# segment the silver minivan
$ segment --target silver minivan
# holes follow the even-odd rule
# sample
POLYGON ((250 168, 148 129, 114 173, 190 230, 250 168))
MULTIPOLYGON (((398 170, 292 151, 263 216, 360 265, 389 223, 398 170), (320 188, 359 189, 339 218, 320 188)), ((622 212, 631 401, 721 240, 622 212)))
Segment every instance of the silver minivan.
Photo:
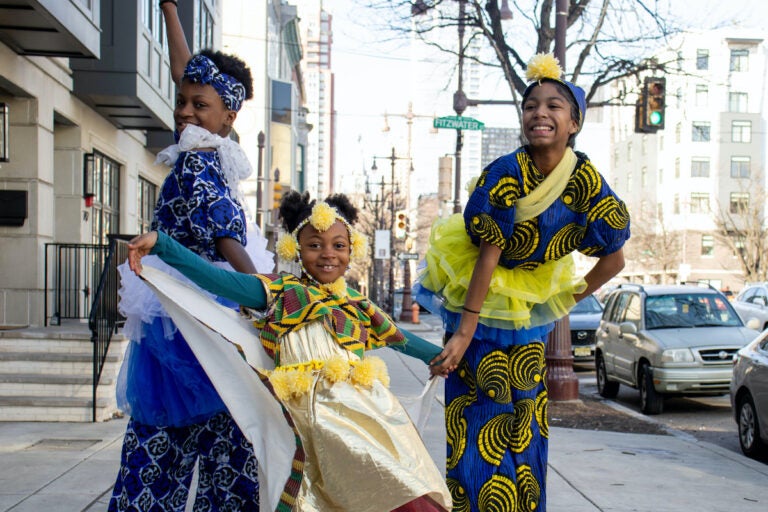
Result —
POLYGON ((665 396, 719 395, 728 394, 732 375, 734 355, 759 333, 752 328, 746 327, 724 295, 714 288, 695 285, 645 285, 623 284, 608 295, 603 316, 595 335, 596 343, 595 361, 598 389, 603 397, 612 398, 617 395, 619 386, 623 384, 639 390, 642 412, 646 414, 662 413, 665 396))

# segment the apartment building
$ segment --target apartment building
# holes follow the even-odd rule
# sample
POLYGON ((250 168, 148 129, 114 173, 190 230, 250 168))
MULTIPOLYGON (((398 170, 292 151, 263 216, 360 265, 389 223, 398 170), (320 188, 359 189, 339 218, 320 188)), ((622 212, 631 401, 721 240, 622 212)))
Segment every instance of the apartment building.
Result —
MULTIPOLYGON (((167 43, 157 0, 22 0, 0 3, 0 263, 0 326, 45 326, 68 318, 86 321, 103 263, 90 250, 108 243, 108 234, 132 235, 148 229, 157 195, 168 168, 153 164, 158 151, 172 143, 175 92, 170 73, 167 43), (66 274, 79 284, 64 292, 68 310, 64 312, 52 290, 53 280, 66 274)), ((254 166, 263 173, 256 179, 247 202, 254 216, 259 205, 263 224, 272 220, 275 170, 281 171, 277 181, 289 188, 301 172, 297 150, 306 131, 301 102, 300 48, 295 7, 282 0, 186 0, 179 3, 179 14, 193 52, 208 46, 238 53, 236 48, 222 45, 223 15, 242 14, 227 34, 261 40, 256 56, 240 54, 252 68, 255 97, 238 116, 235 128, 254 166), (262 188, 257 200, 256 183, 262 188)))
MULTIPOLYGON (((685 34, 653 58, 666 65, 666 73, 655 75, 666 79, 664 127, 648 134, 635 132, 635 107, 613 107, 609 113, 611 147, 610 166, 610 184, 627 203, 632 216, 633 234, 626 248, 627 266, 622 276, 637 282, 706 281, 719 288, 741 289, 744 279, 737 255, 739 240, 727 241, 719 235, 718 222, 725 215, 738 219, 740 209, 747 205, 761 209, 764 198, 759 190, 765 188, 766 134, 766 44, 762 34, 750 34, 740 29, 685 34)), ((643 82, 628 81, 617 84, 615 94, 626 93, 626 104, 633 105, 643 82)))

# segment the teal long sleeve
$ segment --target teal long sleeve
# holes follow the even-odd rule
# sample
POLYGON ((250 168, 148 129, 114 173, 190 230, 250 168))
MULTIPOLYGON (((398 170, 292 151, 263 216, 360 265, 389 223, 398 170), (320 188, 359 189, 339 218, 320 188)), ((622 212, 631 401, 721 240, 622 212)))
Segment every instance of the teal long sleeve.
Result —
POLYGON ((227 270, 214 266, 162 232, 158 232, 158 240, 151 252, 176 269, 200 287, 218 296, 227 298, 241 305, 255 309, 264 309, 266 305, 266 294, 262 282, 255 276, 227 270))
MULTIPOLYGON (((216 295, 227 298, 241 305, 257 309, 264 309, 266 305, 266 295, 263 284, 259 279, 252 275, 222 269, 211 264, 162 232, 158 232, 158 240, 151 252, 176 269, 200 287, 216 295)), ((402 346, 390 345, 394 350, 421 360, 427 364, 442 351, 442 348, 404 329, 400 329, 406 337, 406 341, 402 346)))
POLYGON ((442 348, 404 329, 400 328, 406 337, 406 343, 402 345, 390 345, 390 347, 397 351, 421 360, 427 364, 441 352, 442 348))

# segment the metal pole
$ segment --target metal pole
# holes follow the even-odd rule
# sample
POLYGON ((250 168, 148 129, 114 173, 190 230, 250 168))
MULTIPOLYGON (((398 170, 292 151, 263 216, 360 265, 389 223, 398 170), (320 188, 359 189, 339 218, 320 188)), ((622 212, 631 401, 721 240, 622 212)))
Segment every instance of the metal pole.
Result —
POLYGON ((256 211, 255 222, 258 227, 263 230, 262 221, 262 208, 263 199, 262 195, 263 167, 263 153, 265 142, 265 135, 263 131, 260 131, 257 136, 258 152, 257 177, 256 179, 257 183, 256 200, 256 211))
MULTIPOLYGON (((547 383, 549 400, 556 401, 578 400, 579 388, 578 379, 573 369, 573 359, 571 341, 569 317, 565 316, 556 322, 553 330, 548 337, 545 353, 547 368, 547 383)), ((565 70, 565 40, 568 10, 568 0, 556 0, 556 26, 555 55, 558 59, 561 67, 565 70)))
POLYGON ((394 237, 395 215, 395 164, 396 158, 394 145, 391 150, 391 154, 390 158, 391 162, 391 179, 390 183, 391 193, 391 200, 390 205, 391 213, 390 236, 390 256, 389 279, 390 314, 394 317, 395 311, 395 290, 394 267, 394 237))
MULTIPOLYGON (((454 95, 453 102, 454 110, 459 117, 465 111, 467 104, 467 99, 463 89, 464 34, 465 28, 465 0, 459 0, 458 31, 458 63, 457 90, 454 95)), ((461 129, 456 129, 455 165, 454 190, 454 204, 453 213, 461 213, 460 196, 461 170, 461 152, 463 144, 463 135, 461 129)))

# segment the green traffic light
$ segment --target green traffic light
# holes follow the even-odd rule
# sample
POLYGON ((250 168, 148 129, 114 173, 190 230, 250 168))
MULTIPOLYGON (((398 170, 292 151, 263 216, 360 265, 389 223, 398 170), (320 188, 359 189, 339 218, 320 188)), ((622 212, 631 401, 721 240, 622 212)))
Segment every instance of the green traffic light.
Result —
POLYGON ((659 111, 654 111, 650 113, 649 117, 649 121, 651 125, 660 125, 662 122, 662 115, 659 111))

